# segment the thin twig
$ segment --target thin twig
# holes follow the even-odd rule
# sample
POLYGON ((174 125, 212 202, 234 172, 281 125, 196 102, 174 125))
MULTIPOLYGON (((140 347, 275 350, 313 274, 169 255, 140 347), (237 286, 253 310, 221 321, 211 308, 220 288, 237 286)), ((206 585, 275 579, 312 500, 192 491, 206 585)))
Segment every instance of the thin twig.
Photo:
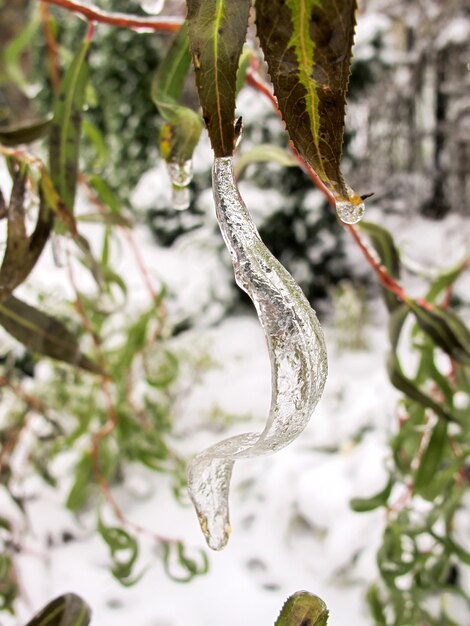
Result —
POLYGON ((51 26, 51 19, 48 5, 42 1, 40 4, 40 15, 46 43, 49 63, 49 70, 52 87, 55 93, 59 92, 61 81, 58 48, 57 42, 51 26))
POLYGON ((115 13, 104 11, 94 6, 82 4, 79 0, 40 0, 41 3, 52 4, 66 10, 80 15, 89 21, 106 24, 121 28, 127 28, 139 31, 176 32, 180 29, 184 21, 183 19, 175 17, 146 18, 122 13, 115 13))

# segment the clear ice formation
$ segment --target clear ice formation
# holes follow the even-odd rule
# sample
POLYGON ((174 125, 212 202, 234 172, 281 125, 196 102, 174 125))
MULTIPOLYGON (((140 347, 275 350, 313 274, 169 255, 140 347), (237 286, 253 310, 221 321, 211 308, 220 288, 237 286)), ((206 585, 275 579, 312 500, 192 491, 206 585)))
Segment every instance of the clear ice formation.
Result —
POLYGON ((230 481, 234 460, 270 454, 290 444, 305 428, 322 393, 327 375, 327 356, 323 334, 316 315, 298 285, 287 271, 266 248, 240 195, 234 178, 232 157, 215 158, 213 169, 213 186, 217 217, 223 237, 232 259, 236 282, 252 299, 267 340, 271 365, 272 398, 268 421, 262 433, 246 433, 223 440, 197 455, 190 463, 188 473, 188 489, 209 547, 216 550, 223 548, 228 540, 230 531, 228 497, 230 481))
POLYGON ((140 4, 143 10, 148 14, 155 15, 159 14, 162 10, 164 6, 164 0, 140 0, 140 4))
POLYGON ((183 162, 175 161, 171 161, 167 162, 167 169, 170 180, 172 184, 172 207, 177 210, 184 210, 189 208, 190 204, 190 195, 188 187, 193 177, 193 169, 192 160, 188 160, 183 162))
POLYGON ((336 211, 338 216, 344 223, 349 224, 355 224, 359 222, 362 218, 365 212, 365 206, 363 202, 356 204, 350 201, 344 201, 336 200, 336 211))

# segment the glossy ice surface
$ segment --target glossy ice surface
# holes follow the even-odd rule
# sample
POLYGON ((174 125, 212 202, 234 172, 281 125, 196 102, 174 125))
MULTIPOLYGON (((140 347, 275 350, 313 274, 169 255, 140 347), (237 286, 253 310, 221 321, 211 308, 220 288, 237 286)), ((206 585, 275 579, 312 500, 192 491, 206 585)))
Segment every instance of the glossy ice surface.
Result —
POLYGON ((261 433, 245 433, 222 441, 197 455, 190 464, 188 474, 189 492, 195 506, 203 532, 210 547, 219 550, 227 543, 230 531, 228 499, 231 474, 234 461, 238 459, 270 454, 284 447, 294 440, 305 428, 322 393, 327 375, 327 355, 322 331, 316 315, 297 284, 287 271, 266 248, 240 195, 233 174, 232 157, 215 158, 213 169, 213 185, 217 217, 224 240, 231 255, 237 284, 248 293, 254 304, 267 340, 271 364, 272 395, 270 411, 266 426, 261 433))

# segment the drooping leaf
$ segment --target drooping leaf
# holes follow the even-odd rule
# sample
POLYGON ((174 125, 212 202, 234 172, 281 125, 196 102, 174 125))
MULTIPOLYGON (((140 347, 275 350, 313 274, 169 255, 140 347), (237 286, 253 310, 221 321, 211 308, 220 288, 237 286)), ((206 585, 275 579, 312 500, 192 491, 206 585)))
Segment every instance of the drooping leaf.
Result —
POLYGON ((26 170, 18 170, 15 177, 10 201, 7 212, 8 223, 6 247, 0 271, 0 302, 11 295, 14 289, 25 280, 36 263, 48 239, 52 226, 53 216, 46 203, 40 183, 39 196, 39 210, 36 225, 32 234, 28 237, 25 226, 25 210, 24 206, 25 200, 26 170))
POLYGON ((186 554, 184 543, 178 541, 174 543, 167 542, 162 545, 163 554, 162 559, 166 574, 174 581, 182 583, 187 583, 197 576, 207 573, 209 566, 207 555, 201 549, 199 552, 201 560, 200 563, 186 554))
POLYGON ((36 615, 28 622, 26 626, 87 626, 90 622, 91 612, 87 604, 78 596, 72 593, 67 593, 55 599, 48 604, 36 615))
POLYGON ((31 120, 5 126, 0 126, 0 142, 7 146, 16 146, 22 144, 27 144, 37 140, 45 136, 49 129, 51 122, 51 117, 44 118, 46 119, 31 120))
POLYGON ((350 501, 350 505, 353 510, 357 512, 368 512, 386 504, 393 488, 394 481, 390 479, 384 489, 378 493, 368 498, 354 498, 350 501))
MULTIPOLYGON (((362 221, 357 225, 361 230, 367 234, 383 265, 391 276, 398 279, 400 276, 400 258, 392 236, 384 227, 367 221, 362 221)), ((383 289, 382 291, 388 310, 392 311, 399 306, 399 302, 398 298, 387 290, 383 289)))
POLYGON ((417 386, 414 382, 403 373, 397 357, 395 353, 391 353, 387 361, 388 374, 391 382, 394 387, 419 404, 424 407, 433 410, 439 416, 448 421, 456 421, 456 417, 445 408, 417 386))
POLYGON ((86 35, 81 46, 66 73, 59 92, 56 97, 51 127, 50 142, 50 168, 53 184, 63 200, 68 211, 72 214, 74 204, 78 172, 78 165, 80 141, 81 118, 85 97, 85 90, 88 77, 87 57, 91 41, 86 35))
POLYGON ((445 420, 439 419, 433 429, 433 431, 427 446, 423 454, 418 468, 415 475, 414 482, 416 492, 422 495, 428 485, 435 480, 442 458, 447 438, 447 434, 448 424, 445 420))
POLYGON ((62 322, 12 296, 0 303, 0 323, 5 329, 9 333, 31 351, 62 361, 95 373, 100 371, 99 367, 84 355, 80 350, 77 338, 62 322))
POLYGON ((277 163, 286 167, 293 167, 298 166, 298 163, 291 153, 281 147, 269 144, 261 144, 243 153, 237 160, 234 167, 235 176, 238 180, 242 176, 246 168, 252 163, 269 162, 277 163))
POLYGON ((352 191, 343 178, 340 169, 346 99, 355 26, 356 0, 344 0, 340 2, 327 0, 256 0, 256 20, 257 30, 280 110, 290 137, 296 149, 335 196, 337 203, 349 203, 354 206, 362 206, 362 198, 352 191))
POLYGON ((470 332, 463 321, 453 312, 436 306, 431 310, 425 308, 415 301, 412 300, 407 303, 415 316, 419 326, 432 340, 454 360, 464 365, 470 365, 470 332))
POLYGON ((162 116, 168 124, 162 132, 161 149, 163 158, 168 162, 175 161, 182 164, 191 159, 202 130, 202 122, 199 115, 188 107, 179 104, 182 90, 187 76, 191 61, 187 28, 186 23, 175 38, 166 56, 160 64, 152 84, 151 96, 154 102, 162 116))
POLYGON ((126 586, 131 586, 140 580, 141 575, 131 578, 132 571, 138 557, 139 547, 136 539, 129 534, 126 530, 118 527, 108 527, 99 518, 98 525, 98 531, 108 546, 113 563, 111 569, 113 576, 122 584, 126 586))
POLYGON ((283 606, 279 616, 275 622, 275 626, 327 626, 328 620, 328 610, 326 605, 321 598, 306 591, 301 591, 290 596, 283 606))
POLYGON ((197 87, 205 121, 216 158, 233 155, 235 139, 235 111, 236 81, 239 61, 246 35, 249 11, 251 2, 246 0, 187 0, 190 47, 194 63, 197 87))

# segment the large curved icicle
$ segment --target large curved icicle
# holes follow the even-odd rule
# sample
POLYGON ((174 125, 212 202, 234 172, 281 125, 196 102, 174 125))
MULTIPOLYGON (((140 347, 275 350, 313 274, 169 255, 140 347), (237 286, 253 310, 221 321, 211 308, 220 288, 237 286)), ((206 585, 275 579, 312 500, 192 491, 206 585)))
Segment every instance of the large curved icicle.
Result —
POLYGON ((327 375, 327 358, 323 334, 316 315, 297 284, 289 273, 266 248, 240 195, 234 178, 232 157, 215 158, 213 169, 213 186, 217 217, 223 237, 232 258, 236 282, 252 298, 267 340, 271 363, 272 397, 268 421, 262 433, 246 433, 223 440, 197 455, 189 465, 188 478, 189 492, 195 506, 203 532, 210 547, 218 551, 227 543, 230 533, 228 499, 231 474, 234 460, 270 454, 284 447, 294 440, 305 428, 322 393, 327 375))

